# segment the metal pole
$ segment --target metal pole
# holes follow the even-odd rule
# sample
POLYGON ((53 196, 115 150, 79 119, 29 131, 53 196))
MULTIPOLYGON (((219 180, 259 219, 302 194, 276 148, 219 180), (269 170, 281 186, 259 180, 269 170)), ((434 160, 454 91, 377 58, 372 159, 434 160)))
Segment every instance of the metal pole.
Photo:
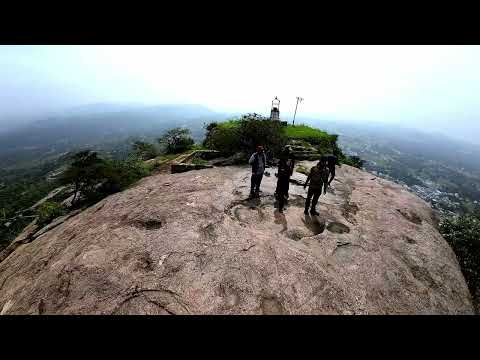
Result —
POLYGON ((298 105, 298 98, 299 100, 298 96, 297 99, 296 106, 293 119, 293 127, 295 123, 295 119, 298 105))
POLYGON ((296 114, 298 106, 299 101, 303 100, 301 97, 297 97, 297 101, 293 120, 293 124, 294 126, 295 120, 296 114))

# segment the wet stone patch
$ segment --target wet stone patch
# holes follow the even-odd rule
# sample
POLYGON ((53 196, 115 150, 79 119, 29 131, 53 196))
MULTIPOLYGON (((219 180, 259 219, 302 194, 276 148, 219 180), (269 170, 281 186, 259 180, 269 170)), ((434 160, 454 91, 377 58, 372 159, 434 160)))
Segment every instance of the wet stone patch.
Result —
POLYGON ((138 228, 142 228, 148 230, 155 230, 159 229, 163 227, 162 221, 154 219, 150 219, 146 220, 137 220, 132 223, 132 225, 138 228))
POLYGON ((337 222, 330 222, 326 227, 328 231, 335 233, 341 234, 344 233, 348 233, 350 232, 350 228, 347 226, 341 223, 337 222))
POLYGON ((325 220, 321 218, 313 216, 307 215, 306 214, 304 219, 302 219, 302 220, 305 226, 315 235, 317 235, 323 233, 325 229, 325 220))

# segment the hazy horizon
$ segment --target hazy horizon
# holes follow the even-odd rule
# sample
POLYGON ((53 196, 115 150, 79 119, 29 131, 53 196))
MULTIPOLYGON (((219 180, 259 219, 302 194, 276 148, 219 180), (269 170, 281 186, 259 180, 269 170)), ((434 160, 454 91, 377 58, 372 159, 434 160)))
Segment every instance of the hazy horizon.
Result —
POLYGON ((252 46, 0 46, 0 128, 5 128, 72 107, 102 103, 134 103, 146 105, 179 104, 198 104, 220 113, 236 113, 255 112, 268 115, 272 99, 277 95, 281 101, 281 117, 291 122, 297 95, 304 98, 298 109, 298 116, 346 122, 392 124, 439 133, 479 144, 480 125, 476 118, 480 112, 480 72, 476 71, 480 63, 480 46, 252 46))

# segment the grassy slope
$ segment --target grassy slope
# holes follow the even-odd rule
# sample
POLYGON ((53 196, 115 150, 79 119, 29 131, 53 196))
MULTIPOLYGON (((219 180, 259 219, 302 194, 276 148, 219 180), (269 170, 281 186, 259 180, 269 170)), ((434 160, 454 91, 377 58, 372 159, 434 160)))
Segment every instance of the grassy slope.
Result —
MULTIPOLYGON (((288 139, 303 140, 308 141, 308 139, 317 139, 317 141, 325 140, 329 140, 333 137, 326 132, 319 129, 315 128, 305 125, 299 125, 291 126, 293 125, 288 125, 282 129, 284 134, 288 139)), ((239 127, 239 121, 235 120, 231 120, 219 123, 218 124, 218 128, 223 129, 233 129, 239 127)))
POLYGON ((304 125, 297 125, 295 126, 289 125, 284 128, 284 134, 290 139, 300 140, 304 140, 308 141, 307 139, 315 138, 322 139, 330 139, 331 135, 324 131, 304 125))

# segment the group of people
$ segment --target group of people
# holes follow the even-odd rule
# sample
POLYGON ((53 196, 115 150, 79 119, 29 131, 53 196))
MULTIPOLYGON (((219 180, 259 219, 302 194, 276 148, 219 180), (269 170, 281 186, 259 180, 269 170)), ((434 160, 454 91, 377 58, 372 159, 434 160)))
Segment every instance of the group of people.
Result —
MULTIPOLYGON (((304 213, 314 215, 320 215, 316 210, 316 206, 319 198, 322 193, 326 194, 327 189, 335 177, 335 166, 337 163, 337 157, 331 154, 326 155, 322 155, 318 163, 311 169, 304 186, 304 190, 309 185, 304 213)), ((289 186, 289 182, 294 170, 295 163, 295 159, 287 147, 280 156, 278 165, 277 178, 278 178, 276 187, 275 196, 278 201, 278 211, 283 213, 286 199, 288 199, 289 186)), ((250 198, 259 197, 261 183, 267 162, 267 158, 263 146, 257 146, 256 152, 250 157, 249 162, 252 168, 250 198)))

